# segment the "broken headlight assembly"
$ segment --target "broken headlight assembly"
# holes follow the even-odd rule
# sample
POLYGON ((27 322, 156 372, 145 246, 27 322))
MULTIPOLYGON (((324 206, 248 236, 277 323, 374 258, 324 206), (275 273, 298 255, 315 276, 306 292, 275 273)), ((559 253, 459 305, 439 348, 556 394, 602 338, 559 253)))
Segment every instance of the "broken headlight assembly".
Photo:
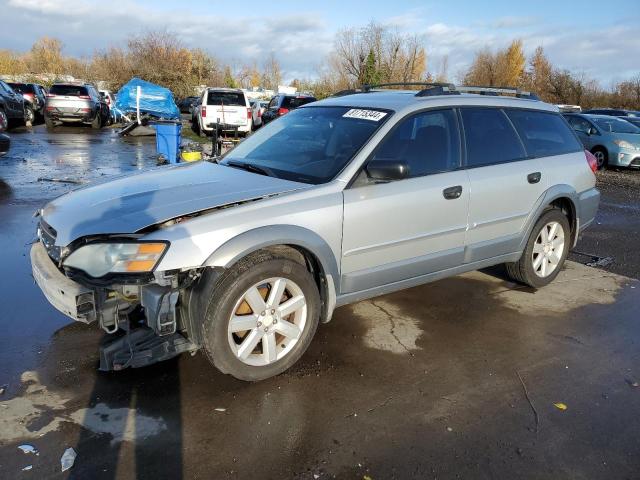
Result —
POLYGON ((144 273, 153 271, 156 266, 168 248, 169 244, 162 242, 129 242, 125 243, 91 243, 83 246, 74 251, 64 260, 62 265, 83 271, 92 277, 99 278, 109 273, 144 273))

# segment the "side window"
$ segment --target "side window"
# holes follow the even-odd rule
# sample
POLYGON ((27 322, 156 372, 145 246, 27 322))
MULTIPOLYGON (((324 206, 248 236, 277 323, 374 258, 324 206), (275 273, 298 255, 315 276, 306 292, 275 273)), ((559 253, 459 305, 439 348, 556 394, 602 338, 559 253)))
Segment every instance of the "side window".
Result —
POLYGON ((579 117, 570 117, 569 121, 574 130, 582 133, 587 134, 592 126, 588 121, 579 117))
POLYGON ((507 115, 512 122, 525 146, 527 153, 534 156, 551 156, 580 151, 582 148, 575 136, 559 114, 529 110, 505 109, 507 115))
POLYGON ((407 163, 410 177, 414 177, 454 170, 460 166, 460 140, 456 117, 452 109, 426 111, 409 117, 400 122, 390 136, 386 137, 379 146, 372 160, 399 160, 407 163))
POLYGON ((461 112, 465 135, 467 155, 467 166, 474 167, 520 160, 527 157, 521 141, 513 127, 503 111, 499 109, 489 108, 462 108, 461 112))
POLYGON ((270 101, 267 108, 271 109, 276 107, 278 102, 278 97, 276 96, 277 97, 273 97, 270 101))

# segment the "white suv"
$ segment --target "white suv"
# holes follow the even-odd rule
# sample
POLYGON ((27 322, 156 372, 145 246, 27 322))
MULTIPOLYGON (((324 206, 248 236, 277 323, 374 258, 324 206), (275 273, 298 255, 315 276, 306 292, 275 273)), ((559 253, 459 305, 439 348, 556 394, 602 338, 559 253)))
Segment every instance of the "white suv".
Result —
POLYGON ((194 129, 202 136, 212 133, 218 124, 219 131, 234 131, 236 128, 241 135, 245 135, 252 130, 252 110, 248 99, 243 91, 239 89, 221 88, 207 88, 201 95, 198 108, 194 116, 194 129))

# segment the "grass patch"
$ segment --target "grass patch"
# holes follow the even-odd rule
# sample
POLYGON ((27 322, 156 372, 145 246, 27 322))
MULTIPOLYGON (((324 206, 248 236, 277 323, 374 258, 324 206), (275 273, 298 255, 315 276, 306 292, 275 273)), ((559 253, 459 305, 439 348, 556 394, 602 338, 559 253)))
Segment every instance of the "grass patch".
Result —
POLYGON ((182 128, 181 133, 182 138, 185 139, 202 144, 210 144, 212 140, 207 137, 201 137, 192 130, 190 125, 183 124, 182 128))

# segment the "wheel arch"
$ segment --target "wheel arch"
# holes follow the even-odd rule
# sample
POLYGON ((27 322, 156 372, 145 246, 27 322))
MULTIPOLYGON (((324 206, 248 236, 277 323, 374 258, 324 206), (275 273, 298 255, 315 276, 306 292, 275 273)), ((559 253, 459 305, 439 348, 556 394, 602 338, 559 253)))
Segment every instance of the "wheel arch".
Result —
POLYGON ((293 257, 301 255, 305 262, 305 266, 315 275, 322 302, 321 322, 328 322, 331 318, 336 302, 336 282, 339 278, 339 271, 335 255, 327 242, 314 232, 302 227, 291 225, 274 225, 257 228, 243 233, 229 240, 213 252, 203 264, 204 267, 221 268, 229 268, 243 258, 261 250, 266 250, 293 257))

